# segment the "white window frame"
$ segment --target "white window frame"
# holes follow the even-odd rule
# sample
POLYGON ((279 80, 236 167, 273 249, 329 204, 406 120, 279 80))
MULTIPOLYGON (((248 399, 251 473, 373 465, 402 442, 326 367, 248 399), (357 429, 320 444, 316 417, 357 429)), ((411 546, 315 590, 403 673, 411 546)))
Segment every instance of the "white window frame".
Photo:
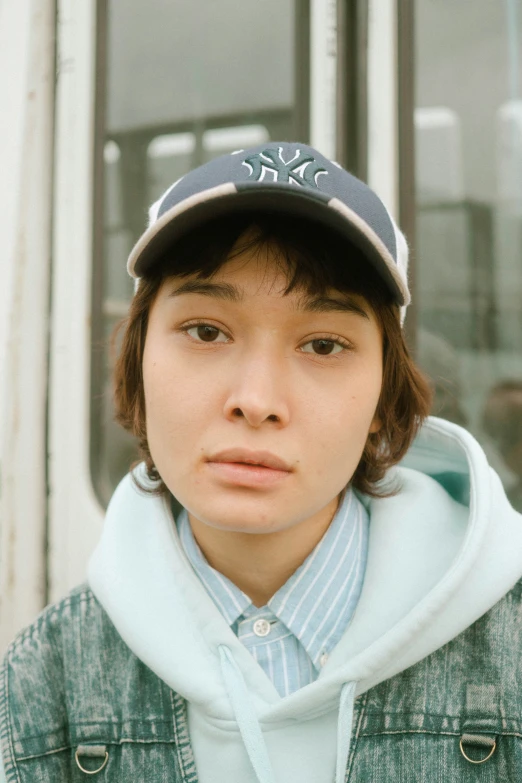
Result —
POLYGON ((331 160, 336 158, 337 138, 336 132, 337 124, 336 102, 337 84, 337 0, 310 0, 310 144, 331 160))
POLYGON ((0 92, 4 122, 0 124, 0 170, 3 176, 0 196, 0 234, 2 238, 2 279, 0 290, 0 647, 2 651, 20 629, 32 621, 46 600, 46 422, 51 223, 52 158, 53 150, 55 2, 50 0, 34 3, 29 0, 0 4, 0 92))
POLYGON ((96 49, 96 0, 59 0, 57 37, 58 55, 58 73, 55 139, 55 175, 53 237, 53 272, 49 404, 49 485, 48 566, 49 600, 56 600, 85 579, 87 562, 100 536, 104 512, 93 490, 89 457, 90 431, 90 388, 92 259, 96 49))
POLYGON ((397 0, 369 0, 368 35, 368 183, 383 200, 395 219, 399 220, 398 111, 398 46, 397 21, 398 7, 397 0))

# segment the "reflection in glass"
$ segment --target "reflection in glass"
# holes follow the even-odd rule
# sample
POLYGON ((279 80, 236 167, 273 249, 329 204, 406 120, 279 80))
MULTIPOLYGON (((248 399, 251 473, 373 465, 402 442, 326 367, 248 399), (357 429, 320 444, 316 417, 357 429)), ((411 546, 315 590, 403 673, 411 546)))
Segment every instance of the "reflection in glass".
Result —
POLYGON ((197 3, 192 0, 138 2, 134 0, 108 0, 98 6, 105 8, 107 25, 105 126, 103 144, 103 233, 95 242, 95 263, 103 266, 95 275, 93 303, 93 400, 91 424, 91 461, 94 483, 102 503, 108 502, 114 487, 137 456, 134 441, 112 421, 110 336, 116 323, 125 316, 134 286, 126 271, 126 260, 132 246, 146 226, 147 208, 165 189, 191 169, 216 156, 273 139, 306 139, 306 129, 299 126, 296 92, 307 94, 302 75, 307 73, 308 57, 296 49, 303 0, 225 0, 197 3))
POLYGON ((417 302, 419 309, 419 362, 432 378, 435 391, 434 413, 468 427, 484 445, 491 463, 500 474, 513 504, 522 511, 522 97, 520 87, 522 17, 515 16, 517 0, 495 3, 485 0, 475 0, 471 3, 416 0, 416 78, 417 302))
POLYGON ((503 459, 504 463, 510 474, 505 481, 508 496, 515 507, 520 508, 522 504, 522 380, 507 380, 496 384, 489 392, 484 409, 482 422, 485 433, 492 439, 503 459))

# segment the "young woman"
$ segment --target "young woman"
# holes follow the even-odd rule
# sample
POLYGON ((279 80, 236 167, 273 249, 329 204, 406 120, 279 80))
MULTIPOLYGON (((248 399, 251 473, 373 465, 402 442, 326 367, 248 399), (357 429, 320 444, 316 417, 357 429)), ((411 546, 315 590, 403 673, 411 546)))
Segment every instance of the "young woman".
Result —
POLYGON ((151 224, 131 254, 128 271, 138 280, 115 373, 118 420, 139 438, 143 460, 120 484, 109 506, 103 536, 90 564, 88 583, 45 612, 14 641, 5 658, 0 690, 0 727, 4 780, 14 783, 96 780, 192 783, 303 783, 477 780, 476 764, 483 764, 481 780, 517 781, 522 776, 520 643, 522 519, 510 506, 478 443, 461 427, 428 417, 430 391, 408 354, 400 324, 408 299, 406 242, 377 196, 359 181, 306 145, 280 143, 238 152, 210 162, 173 185, 151 211, 151 224))

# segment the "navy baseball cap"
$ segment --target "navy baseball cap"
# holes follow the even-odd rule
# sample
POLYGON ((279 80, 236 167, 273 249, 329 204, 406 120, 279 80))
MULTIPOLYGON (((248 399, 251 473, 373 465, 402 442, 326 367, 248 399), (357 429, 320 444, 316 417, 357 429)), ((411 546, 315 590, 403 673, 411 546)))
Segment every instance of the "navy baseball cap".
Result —
POLYGON ((212 219, 240 212, 259 212, 298 217, 315 223, 345 238, 360 250, 387 285, 397 303, 404 307, 411 302, 407 279, 408 249, 406 241, 389 212, 377 195, 367 185, 313 148, 302 143, 282 142, 268 142, 250 149, 237 151, 214 159, 187 174, 172 185, 150 209, 148 227, 131 252, 127 268, 132 277, 139 278, 148 272, 184 234, 212 219))

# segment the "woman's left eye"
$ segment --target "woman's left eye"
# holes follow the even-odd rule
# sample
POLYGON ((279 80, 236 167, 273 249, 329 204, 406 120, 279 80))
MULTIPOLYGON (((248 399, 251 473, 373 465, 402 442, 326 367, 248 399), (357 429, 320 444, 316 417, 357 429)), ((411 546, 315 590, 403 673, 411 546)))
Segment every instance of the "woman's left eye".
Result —
POLYGON ((314 339, 302 346, 302 350, 305 352, 323 356, 336 354, 339 353, 346 348, 336 340, 328 339, 314 339))

